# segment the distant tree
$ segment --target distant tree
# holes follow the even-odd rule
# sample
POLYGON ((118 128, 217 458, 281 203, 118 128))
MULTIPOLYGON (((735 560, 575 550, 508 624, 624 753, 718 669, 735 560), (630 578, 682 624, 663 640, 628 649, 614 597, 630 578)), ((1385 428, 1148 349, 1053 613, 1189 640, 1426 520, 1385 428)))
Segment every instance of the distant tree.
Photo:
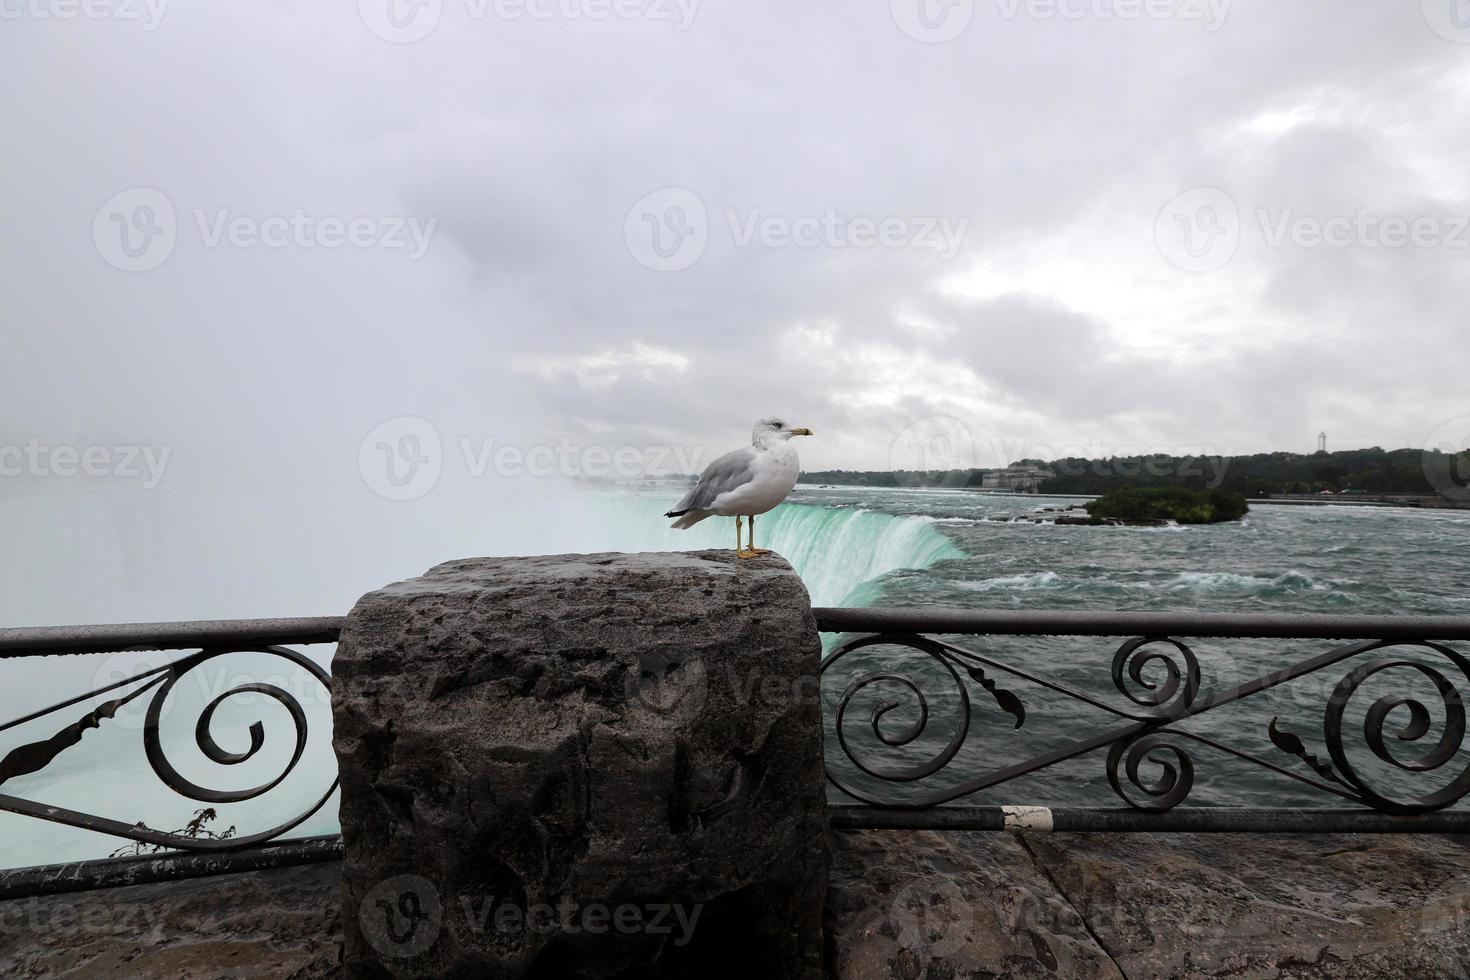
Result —
MULTIPOLYGON (((1226 488, 1244 496, 1353 490, 1375 493, 1430 494, 1436 492, 1425 472, 1425 456, 1421 450, 1371 448, 1307 454, 1277 452, 1229 457, 1177 456, 1163 454, 1095 459, 1072 457, 1049 461, 1021 460, 1019 464, 1051 470, 1053 476, 1039 483, 1042 493, 1096 495, 1121 487, 1175 488, 1200 492, 1226 488)), ((801 474, 802 483, 888 487, 982 487, 987 470, 969 468, 931 471, 817 471, 801 474)), ((1463 454, 1461 459, 1441 463, 1462 483, 1470 481, 1470 456, 1463 454)))
POLYGON ((1239 520, 1249 510, 1245 498, 1237 492, 1220 489, 1205 493, 1176 488, 1152 488, 1126 487, 1112 490, 1085 505, 1091 517, 1124 520, 1172 520, 1182 524, 1205 524, 1239 520))

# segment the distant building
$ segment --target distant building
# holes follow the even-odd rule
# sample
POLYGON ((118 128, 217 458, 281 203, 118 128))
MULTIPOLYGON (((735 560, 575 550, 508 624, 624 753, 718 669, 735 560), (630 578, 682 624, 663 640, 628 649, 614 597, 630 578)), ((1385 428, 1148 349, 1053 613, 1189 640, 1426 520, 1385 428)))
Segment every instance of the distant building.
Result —
POLYGON ((1001 489, 1027 493, 1037 493, 1041 482, 1051 478, 1055 475, 1050 469, 1029 464, 1015 463, 1002 470, 987 471, 983 474, 981 488, 986 489, 1001 489))

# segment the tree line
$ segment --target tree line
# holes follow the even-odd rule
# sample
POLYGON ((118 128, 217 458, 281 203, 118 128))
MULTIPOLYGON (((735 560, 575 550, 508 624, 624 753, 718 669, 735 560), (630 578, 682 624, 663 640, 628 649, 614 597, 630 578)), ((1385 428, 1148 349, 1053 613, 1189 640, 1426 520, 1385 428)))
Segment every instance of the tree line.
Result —
MULTIPOLYGON (((1341 492, 1372 494, 1435 494, 1427 471, 1433 466, 1452 474, 1458 484, 1470 482, 1470 452, 1452 456, 1410 448, 1391 450, 1371 448, 1307 454, 1280 452, 1235 456, 1172 456, 1164 454, 1092 459, 1024 460, 1019 463, 1046 468, 1054 475, 1039 482, 1039 492, 1063 494, 1098 494, 1121 487, 1160 487, 1202 491, 1224 488, 1252 498, 1270 494, 1341 492)), ((883 487, 980 487, 989 469, 871 471, 831 470, 802 473, 801 483, 883 487)))

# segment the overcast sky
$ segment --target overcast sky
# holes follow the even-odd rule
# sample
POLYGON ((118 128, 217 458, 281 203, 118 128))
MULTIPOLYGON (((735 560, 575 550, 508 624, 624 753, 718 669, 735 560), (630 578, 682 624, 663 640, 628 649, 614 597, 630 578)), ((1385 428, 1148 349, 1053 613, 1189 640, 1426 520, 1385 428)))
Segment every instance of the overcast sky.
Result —
MULTIPOLYGON (((734 3, 727 0, 399 0, 188 5, 134 0, 0 0, 3 352, 0 362, 0 447, 104 447, 94 465, 117 475, 126 445, 162 455, 177 506, 248 491, 272 517, 234 525, 238 535, 293 533, 396 493, 365 475, 376 453, 408 459, 437 438, 444 481, 460 478, 488 448, 571 445, 574 470, 589 447, 634 447, 651 466, 678 450, 699 461, 744 442, 756 417, 775 413, 818 432, 801 446, 806 469, 988 463, 1080 452, 1312 450, 1323 428, 1332 447, 1417 445, 1464 412, 1470 200, 1470 12, 1462 0, 1176 0, 924 0, 734 3)), ((80 499, 91 487, 53 479, 68 460, 45 456, 6 488, 12 499, 80 499)))

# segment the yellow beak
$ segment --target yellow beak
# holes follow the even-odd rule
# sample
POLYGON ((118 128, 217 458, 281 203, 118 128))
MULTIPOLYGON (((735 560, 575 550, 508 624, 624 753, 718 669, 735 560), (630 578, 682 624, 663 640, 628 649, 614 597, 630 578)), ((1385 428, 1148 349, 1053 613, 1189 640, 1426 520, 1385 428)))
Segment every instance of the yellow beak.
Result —
POLYGON ((812 431, 807 428, 796 428, 792 430, 793 435, 798 436, 809 436, 813 435, 812 431))

